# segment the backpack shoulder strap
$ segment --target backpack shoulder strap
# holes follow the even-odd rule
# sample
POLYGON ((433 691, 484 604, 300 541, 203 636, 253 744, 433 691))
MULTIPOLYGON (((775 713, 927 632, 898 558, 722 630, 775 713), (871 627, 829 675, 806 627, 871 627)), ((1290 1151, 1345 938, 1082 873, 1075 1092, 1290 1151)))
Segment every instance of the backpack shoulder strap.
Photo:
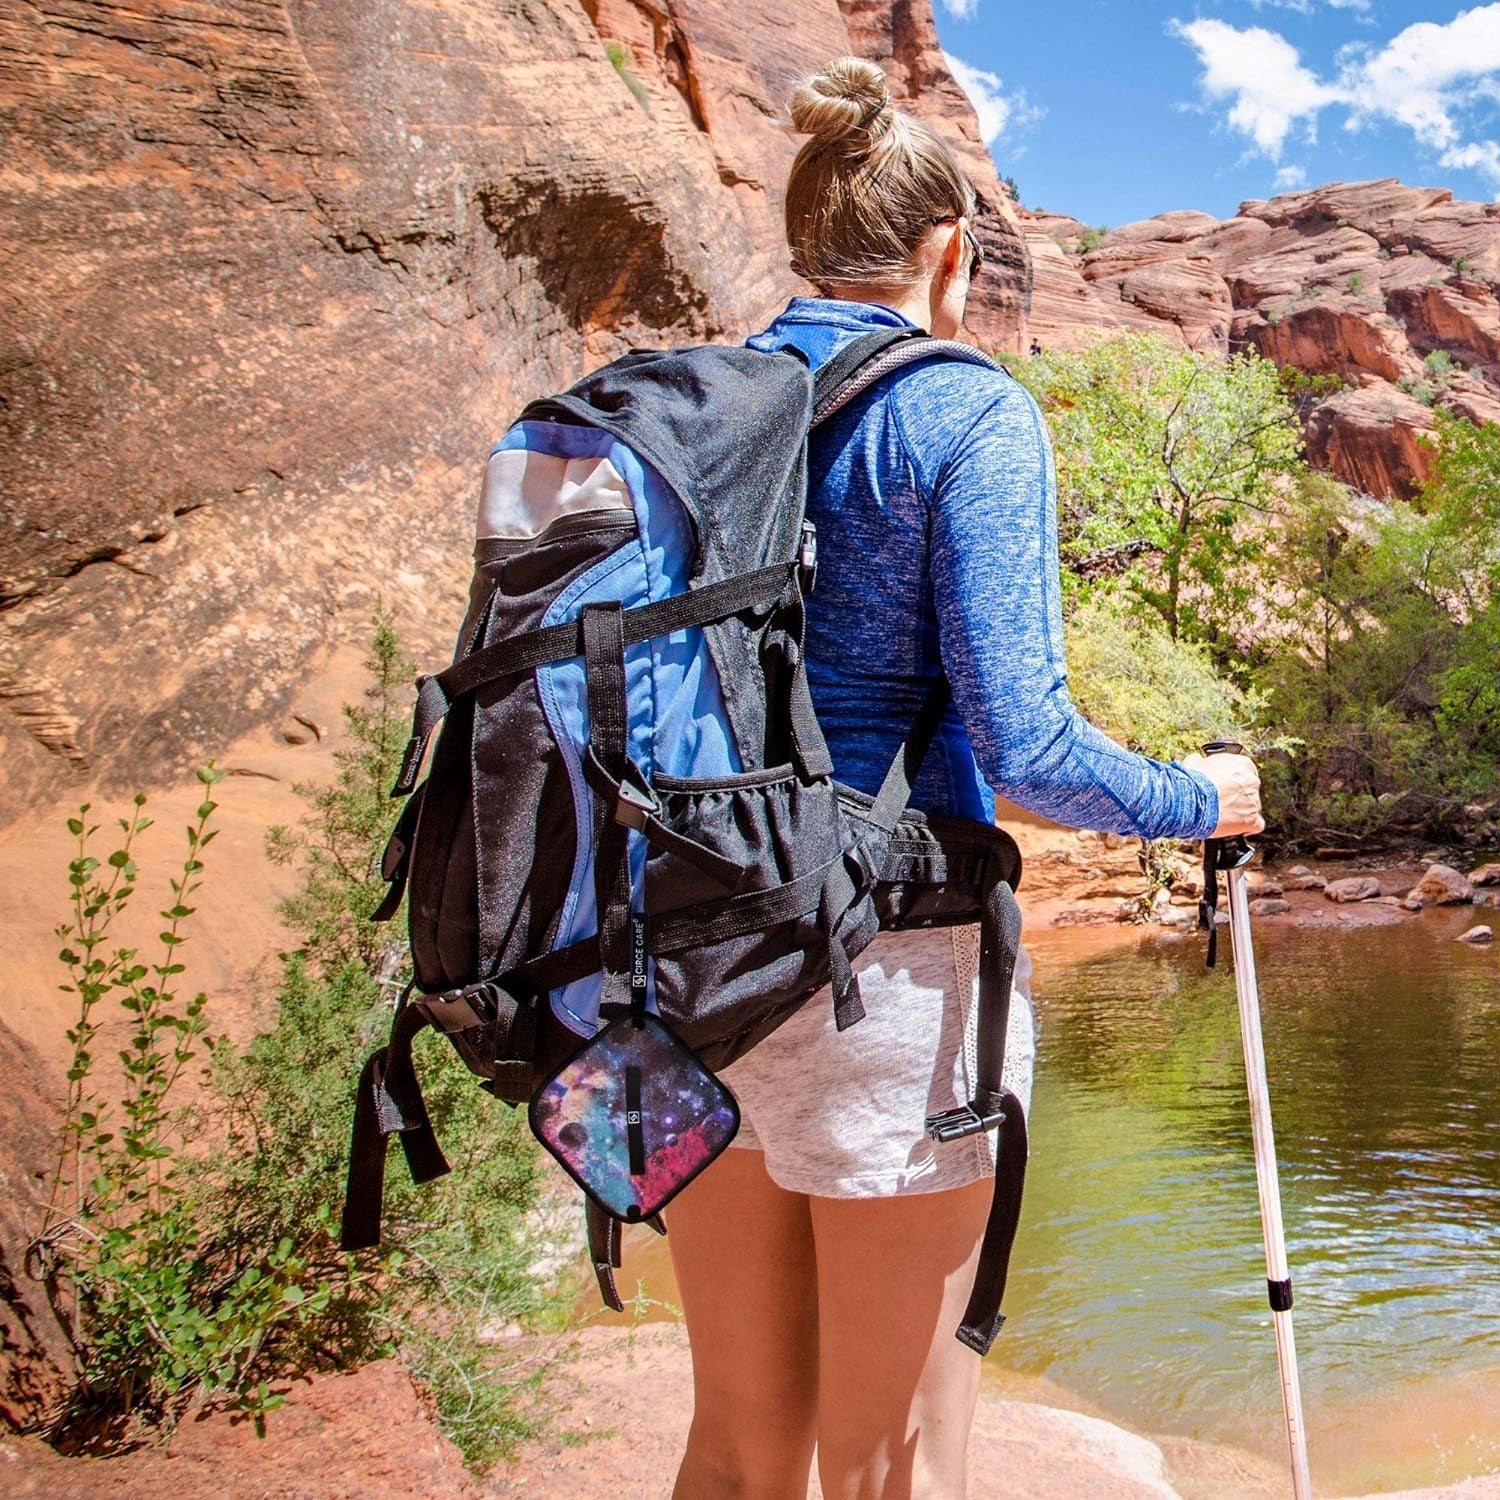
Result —
POLYGON ((935 339, 918 328, 881 330, 852 340, 815 371, 813 383, 813 413, 810 425, 814 427, 829 419, 840 409, 889 374, 912 363, 933 358, 952 359, 993 369, 1004 369, 975 348, 955 341, 935 339))

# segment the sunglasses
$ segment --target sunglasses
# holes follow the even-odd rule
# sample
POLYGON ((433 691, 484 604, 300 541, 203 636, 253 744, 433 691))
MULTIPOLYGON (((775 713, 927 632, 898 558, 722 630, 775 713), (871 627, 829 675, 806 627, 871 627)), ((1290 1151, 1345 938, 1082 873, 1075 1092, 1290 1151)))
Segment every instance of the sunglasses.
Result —
MULTIPOLYGON (((966 227, 964 233, 971 255, 968 275, 971 285, 979 273, 984 263, 984 254, 976 238, 970 229, 966 227)), ((958 215, 934 217, 930 222, 934 225, 956 223, 960 220, 958 215)))

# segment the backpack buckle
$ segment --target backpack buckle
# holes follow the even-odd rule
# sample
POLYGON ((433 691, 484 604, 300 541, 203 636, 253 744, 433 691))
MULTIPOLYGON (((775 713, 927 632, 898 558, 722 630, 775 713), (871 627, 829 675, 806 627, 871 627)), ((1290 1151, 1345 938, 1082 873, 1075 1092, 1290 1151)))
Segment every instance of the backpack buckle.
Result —
POLYGON ((981 1109, 976 1107, 977 1101, 928 1116, 925 1123, 925 1131, 936 1142, 948 1142, 969 1137, 1003 1124, 1005 1117, 1003 1109, 996 1107, 981 1109))
POLYGON ((621 780, 617 791, 613 817, 616 823, 638 832, 644 832, 649 820, 660 814, 661 806, 654 792, 644 781, 633 762, 629 762, 626 773, 621 780))
POLYGON ((804 597, 813 593, 817 575, 818 551, 816 525, 805 518, 802 522, 797 557, 798 581, 804 597))

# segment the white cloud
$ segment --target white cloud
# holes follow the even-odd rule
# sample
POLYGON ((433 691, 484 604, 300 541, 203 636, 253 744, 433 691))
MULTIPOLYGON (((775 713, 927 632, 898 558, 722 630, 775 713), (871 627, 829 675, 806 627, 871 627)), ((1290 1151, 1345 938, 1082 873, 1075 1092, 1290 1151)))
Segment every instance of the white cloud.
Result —
POLYGON ((943 0, 944 9, 950 14, 959 19, 972 19, 977 12, 978 0, 943 0))
POLYGON ((1227 117, 1231 126, 1252 139, 1257 149, 1274 160, 1278 158, 1288 133, 1300 119, 1311 129, 1321 108, 1341 97, 1337 90, 1325 84, 1301 64, 1298 50, 1277 33, 1258 27, 1240 29, 1216 19, 1198 19, 1188 23, 1172 20, 1167 27, 1196 49, 1204 70, 1199 83, 1209 99, 1231 101, 1227 117))
POLYGON ((1278 190, 1291 190, 1305 186, 1307 182, 1307 173, 1305 167, 1298 165, 1288 165, 1280 168, 1275 172, 1274 185, 1278 190))
MULTIPOLYGON (((1304 15, 1311 15, 1316 8, 1312 0, 1250 0, 1257 11, 1267 6, 1291 10, 1304 15)), ((1324 0, 1333 9, 1344 9, 1366 14, 1370 11, 1372 0, 1324 0)))
POLYGON ((1500 190, 1500 144, 1492 140, 1486 140, 1471 143, 1444 151, 1439 158, 1441 165, 1455 169, 1476 170, 1489 179, 1492 185, 1500 190))
MULTIPOLYGON (((1300 124, 1311 140, 1323 108, 1336 104, 1347 108, 1346 129, 1357 130, 1376 120, 1400 123, 1446 167, 1480 171, 1500 185, 1500 144, 1490 140, 1464 141, 1463 114, 1478 99, 1493 99, 1500 90, 1500 2, 1460 11, 1448 23, 1420 22, 1408 26, 1380 46, 1349 44, 1338 51, 1336 75, 1324 79, 1303 65, 1297 49, 1280 34, 1258 27, 1240 29, 1218 20, 1170 21, 1167 28, 1194 48, 1203 67, 1199 85, 1208 101, 1227 104, 1227 124, 1252 142, 1251 150, 1277 161, 1290 131, 1300 124)), ((1340 8, 1366 10, 1368 0, 1327 0, 1340 8)))
POLYGON ((944 57, 953 76, 974 107, 983 141, 989 146, 1008 130, 1014 131, 1034 123, 1045 111, 1030 103, 1022 89, 1009 94, 1002 92, 1002 79, 994 73, 977 68, 945 51, 944 57))
POLYGON ((1345 61, 1342 79, 1351 97, 1354 124, 1371 115, 1385 115, 1407 126, 1424 144, 1439 150, 1452 146, 1460 133, 1452 112, 1461 102, 1462 86, 1500 71, 1500 4, 1490 4, 1461 12, 1446 24, 1421 22, 1408 26, 1378 50, 1356 54, 1345 61))

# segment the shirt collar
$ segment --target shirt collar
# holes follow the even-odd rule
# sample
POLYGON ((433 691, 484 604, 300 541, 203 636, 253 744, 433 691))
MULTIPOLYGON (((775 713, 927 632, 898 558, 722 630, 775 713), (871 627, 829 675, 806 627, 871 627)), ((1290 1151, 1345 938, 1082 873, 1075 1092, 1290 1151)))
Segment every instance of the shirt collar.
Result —
POLYGON ((848 329, 852 331, 886 327, 905 328, 918 326, 898 311, 882 304, 833 298, 811 297, 794 297, 777 319, 777 323, 811 323, 848 329))

